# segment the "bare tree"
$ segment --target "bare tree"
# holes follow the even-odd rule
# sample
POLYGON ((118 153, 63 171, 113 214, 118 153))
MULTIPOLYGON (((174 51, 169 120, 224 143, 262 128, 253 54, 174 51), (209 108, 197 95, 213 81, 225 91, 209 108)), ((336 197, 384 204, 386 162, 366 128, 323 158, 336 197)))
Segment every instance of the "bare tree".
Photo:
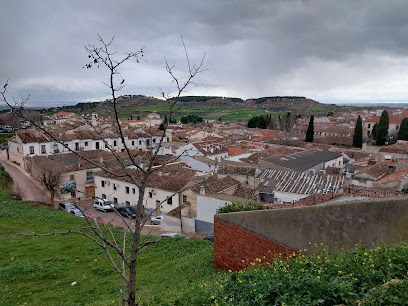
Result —
POLYGON ((41 171, 41 182, 48 191, 49 191, 50 195, 50 206, 56 208, 57 210, 58 206, 59 205, 55 205, 54 201, 56 190, 60 183, 60 174, 56 169, 50 168, 42 168, 41 171))
MULTIPOLYGON (((126 53, 120 56, 114 50, 113 38, 109 41, 104 41, 98 34, 97 45, 89 45, 85 47, 88 53, 89 62, 83 67, 90 69, 95 67, 104 68, 109 72, 108 81, 104 83, 109 89, 113 106, 114 115, 111 123, 114 127, 126 153, 126 159, 132 163, 132 169, 126 166, 129 164, 124 162, 124 158, 117 153, 102 137, 102 127, 94 127, 95 131, 116 158, 121 171, 114 171, 82 156, 80 152, 69 149, 63 140, 59 139, 50 131, 36 123, 30 122, 43 131, 48 136, 88 162, 115 177, 130 180, 139 190, 137 203, 136 214, 133 224, 129 224, 119 213, 118 215, 127 227, 123 234, 123 239, 118 239, 108 226, 98 224, 95 220, 87 219, 88 227, 63 232, 44 234, 25 234, 29 236, 46 236, 56 234, 78 234, 87 237, 103 249, 116 272, 121 276, 123 285, 122 294, 122 305, 136 305, 136 281, 138 253, 159 240, 150 241, 140 244, 140 237, 141 231, 148 218, 144 212, 144 197, 150 178, 155 172, 160 171, 170 162, 178 160, 180 156, 175 156, 159 166, 155 166, 161 148, 166 135, 167 128, 177 106, 178 99, 188 86, 193 84, 198 85, 194 82, 197 75, 203 71, 204 55, 198 64, 191 64, 183 38, 181 38, 185 53, 187 65, 187 72, 184 78, 177 76, 174 65, 165 58, 165 68, 175 87, 174 95, 159 88, 160 94, 167 99, 168 109, 159 141, 150 147, 150 154, 145 154, 141 160, 136 160, 125 140, 124 132, 119 119, 118 102, 118 92, 125 87, 125 80, 118 71, 121 65, 131 60, 140 61, 144 53, 143 48, 135 52, 126 53), (128 234, 132 235, 130 244, 125 243, 128 234)), ((29 98, 23 98, 17 103, 13 98, 14 104, 6 98, 8 80, 1 92, 1 98, 11 109, 13 113, 22 118, 27 119, 24 115, 24 105, 29 98)), ((56 182, 48 177, 47 182, 56 182)), ((78 207, 84 213, 87 209, 78 207)), ((162 202, 156 204, 161 206, 162 202)))

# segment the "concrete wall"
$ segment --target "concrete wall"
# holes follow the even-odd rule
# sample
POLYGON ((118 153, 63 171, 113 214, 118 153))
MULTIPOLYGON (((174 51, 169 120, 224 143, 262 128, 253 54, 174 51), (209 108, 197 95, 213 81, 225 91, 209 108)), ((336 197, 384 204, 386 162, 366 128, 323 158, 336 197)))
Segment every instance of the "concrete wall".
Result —
POLYGON ((204 221, 209 223, 213 223, 214 221, 214 214, 215 216, 216 210, 220 207, 225 206, 226 203, 231 205, 231 202, 214 198, 198 195, 197 196, 197 219, 201 221, 204 221))
POLYGON ((195 232, 199 233, 203 233, 210 234, 214 233, 214 226, 213 222, 207 222, 196 219, 195 222, 195 232))
POLYGON ((171 216, 165 215, 161 222, 161 230, 169 232, 181 232, 181 224, 180 219, 171 216))
POLYGON ((182 229, 181 227, 182 232, 187 233, 194 233, 195 231, 195 219, 182 216, 181 218, 182 224, 182 229))
MULTIPOLYGON (((310 249, 310 244, 324 242, 330 249, 342 247, 346 249, 352 249, 360 242, 367 247, 372 247, 373 237, 378 243, 393 244, 408 240, 408 198, 396 199, 390 198, 358 200, 350 197, 343 197, 315 206, 259 211, 222 214, 215 215, 215 225, 219 221, 242 228, 281 246, 296 250, 310 249)), ((223 247, 228 241, 223 232, 215 226, 214 230, 216 243, 214 249, 214 260, 218 252, 223 252, 223 247)), ((230 258, 238 258, 243 251, 237 247, 230 249, 230 258)), ((235 265, 235 261, 231 261, 231 266, 235 265)))

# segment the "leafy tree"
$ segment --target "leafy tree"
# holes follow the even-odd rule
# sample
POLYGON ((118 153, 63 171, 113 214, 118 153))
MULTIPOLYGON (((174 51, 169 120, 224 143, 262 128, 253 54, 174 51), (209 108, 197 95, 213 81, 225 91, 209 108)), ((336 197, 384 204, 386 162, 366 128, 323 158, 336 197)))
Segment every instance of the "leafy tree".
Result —
POLYGON ((397 140, 404 140, 408 141, 408 117, 405 117, 402 121, 400 128, 397 135, 397 140))
POLYGON ((388 110, 384 110, 381 115, 380 120, 378 124, 378 131, 376 134, 376 145, 383 146, 387 140, 388 135, 389 123, 389 115, 387 111, 388 110))
POLYGON ((361 148, 362 147, 363 139, 363 129, 361 116, 359 115, 357 120, 354 132, 353 141, 353 147, 361 148))
POLYGON ((372 130, 372 136, 374 140, 377 138, 378 130, 378 125, 379 124, 375 123, 372 130))
POLYGON ((306 135, 305 141, 308 142, 313 142, 314 132, 314 118, 313 114, 310 118, 306 135))

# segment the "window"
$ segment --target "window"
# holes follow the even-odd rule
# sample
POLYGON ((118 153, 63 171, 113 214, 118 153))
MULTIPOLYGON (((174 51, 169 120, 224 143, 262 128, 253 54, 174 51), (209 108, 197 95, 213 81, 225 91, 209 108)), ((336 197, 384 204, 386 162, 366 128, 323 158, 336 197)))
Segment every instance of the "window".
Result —
POLYGON ((101 148, 99 146, 99 142, 96 142, 95 144, 95 148, 97 149, 101 148))
POLYGON ((102 194, 102 199, 106 199, 106 194, 102 194))
POLYGON ((113 190, 117 190, 117 184, 114 183, 113 186, 113 190))
POLYGON ((183 195, 183 199, 182 197, 183 202, 187 202, 187 196, 185 195, 183 195))
POLYGON ((105 142, 105 148, 108 148, 108 142, 105 142))
POLYGON ((130 188, 127 186, 125 186, 125 191, 128 195, 130 191, 130 188))
POLYGON ((146 142, 146 146, 149 146, 150 144, 150 139, 147 139, 146 142))
POLYGON ((149 198, 152 198, 152 194, 153 196, 152 192, 149 192, 149 198))
POLYGON ((86 181, 89 182, 93 182, 93 171, 87 171, 86 174, 86 181))
POLYGON ((126 206, 130 206, 130 202, 128 201, 126 201, 126 206))
POLYGON ((156 141, 155 137, 153 140, 153 143, 157 142, 156 141))
POLYGON ((367 135, 370 136, 370 131, 367 131, 367 135))
POLYGON ((34 146, 29 146, 29 152, 30 154, 34 154, 34 146))
POLYGON ((396 126, 396 130, 400 129, 399 128, 399 126, 396 126))
POLYGON ((115 196, 113 199, 114 204, 117 204, 118 202, 117 198, 115 196))
POLYGON ((75 143, 75 150, 78 151, 79 149, 79 143, 75 143))
POLYGON ((132 188, 132 193, 135 194, 135 188, 132 188))
POLYGON ((139 141, 139 145, 143 144, 142 143, 140 139, 139 141))
POLYGON ((88 142, 85 142, 85 146, 88 146, 88 142))
POLYGON ((130 142, 132 143, 132 146, 134 146, 134 141, 130 142))
POLYGON ((74 181, 74 175, 72 173, 70 176, 70 181, 74 181))
POLYGON ((44 154, 46 153, 46 146, 45 145, 41 145, 41 153, 44 154))
POLYGON ((115 139, 113 143, 115 147, 116 145, 117 147, 117 141, 115 139))
POLYGON ((167 200, 167 204, 172 205, 172 197, 169 197, 167 200))
POLYGON ((101 185, 104 189, 105 185, 105 181, 103 180, 101 180, 101 185))
POLYGON ((372 127, 371 126, 371 124, 368 124, 368 128, 372 127))

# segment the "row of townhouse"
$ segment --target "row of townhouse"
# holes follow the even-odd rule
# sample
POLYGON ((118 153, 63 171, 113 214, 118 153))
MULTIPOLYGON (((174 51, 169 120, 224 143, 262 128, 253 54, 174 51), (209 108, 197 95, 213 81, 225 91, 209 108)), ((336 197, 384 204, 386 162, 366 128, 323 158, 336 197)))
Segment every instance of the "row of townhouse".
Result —
MULTIPOLYGON (((101 135, 93 131, 79 130, 73 130, 65 132, 53 133, 57 141, 39 129, 30 129, 24 131, 18 132, 12 139, 8 140, 8 155, 10 160, 19 164, 24 167, 24 158, 32 156, 44 156, 68 153, 72 151, 84 151, 99 150, 123 152, 125 148, 121 138, 115 133, 109 133, 105 132, 101 135)), ((127 130, 123 132, 126 145, 130 150, 147 151, 159 143, 162 135, 161 131, 156 130, 151 133, 138 130, 127 130)), ((167 133, 162 142, 168 142, 172 136, 167 133)))
MULTIPOLYGON (((194 185, 195 175, 195 171, 183 162, 178 162, 156 167, 161 167, 149 177, 148 183, 145 191, 143 203, 145 209, 150 210, 155 210, 156 215, 168 212, 180 206, 182 202, 187 200, 182 198, 181 191, 191 184, 194 185)), ((102 171, 94 173, 94 177, 95 197, 104 198, 113 201, 114 203, 129 206, 136 206, 138 201, 139 193, 139 189, 132 181, 129 177, 118 177, 102 171)), ((139 171, 135 169, 132 175, 139 183, 142 177, 139 171)), ((118 174, 123 172, 122 168, 117 168, 112 171, 118 174)))

